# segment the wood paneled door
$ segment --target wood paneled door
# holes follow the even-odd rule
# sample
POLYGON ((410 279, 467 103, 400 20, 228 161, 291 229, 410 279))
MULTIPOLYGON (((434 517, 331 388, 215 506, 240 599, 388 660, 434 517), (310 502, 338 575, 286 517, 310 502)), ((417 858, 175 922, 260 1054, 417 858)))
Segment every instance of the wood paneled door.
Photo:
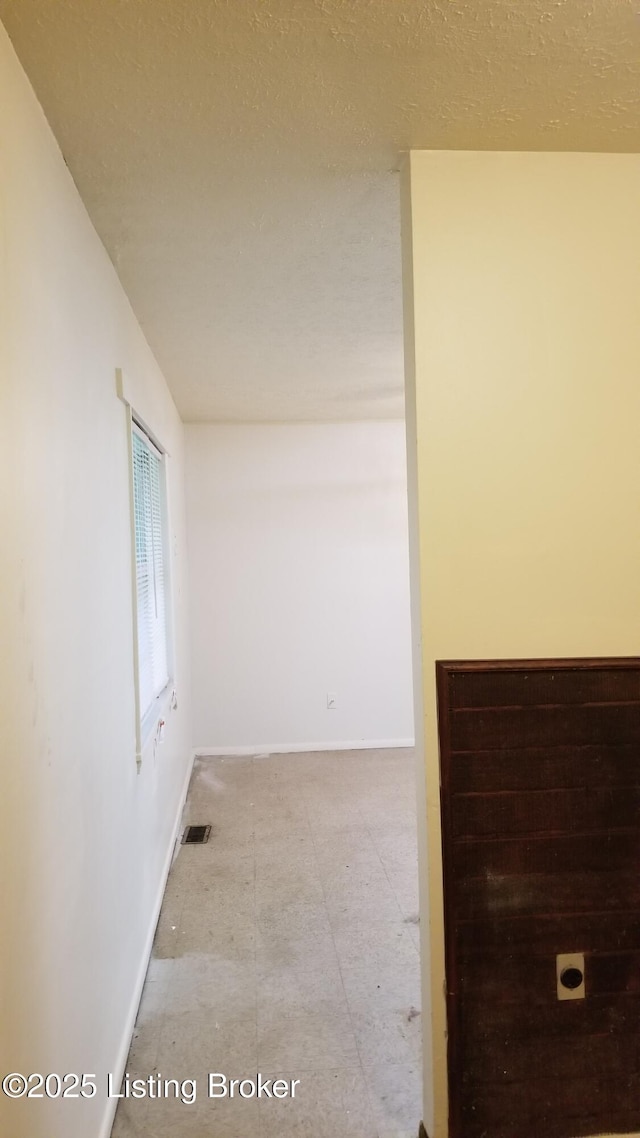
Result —
POLYGON ((445 901, 450 1138, 577 1138, 584 1135, 640 1132, 640 658, 437 663, 445 901), (574 969, 566 971, 560 954, 575 954, 574 969))

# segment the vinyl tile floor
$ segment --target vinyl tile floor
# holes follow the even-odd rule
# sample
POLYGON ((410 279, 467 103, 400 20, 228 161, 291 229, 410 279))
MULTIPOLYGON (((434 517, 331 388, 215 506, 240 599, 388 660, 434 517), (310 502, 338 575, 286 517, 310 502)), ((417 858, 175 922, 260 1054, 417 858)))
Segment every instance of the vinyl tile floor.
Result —
POLYGON ((401 1138, 417 1138, 421 1112, 421 1038, 416 823, 412 750, 379 750, 197 759, 182 824, 212 824, 207 845, 180 845, 171 868, 127 1066, 128 1094, 119 1103, 111 1138, 401 1138), (282 1079, 275 1096, 272 1081, 260 1097, 230 1096, 230 1080, 246 1080, 241 1091, 249 1096, 258 1071, 264 1080, 282 1079), (144 1080, 145 1098, 132 1097, 133 1080, 144 1080))

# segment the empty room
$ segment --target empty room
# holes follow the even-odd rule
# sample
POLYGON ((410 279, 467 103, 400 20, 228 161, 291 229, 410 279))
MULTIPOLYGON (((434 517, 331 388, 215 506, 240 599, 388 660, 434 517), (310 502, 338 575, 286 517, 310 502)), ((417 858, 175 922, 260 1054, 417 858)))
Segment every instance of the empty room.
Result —
POLYGON ((640 775, 640 463, 639 15, 628 1, 236 0, 0 0, 0 420, 2 468, 2 690, 0 1138, 593 1138, 640 1135, 640 775))

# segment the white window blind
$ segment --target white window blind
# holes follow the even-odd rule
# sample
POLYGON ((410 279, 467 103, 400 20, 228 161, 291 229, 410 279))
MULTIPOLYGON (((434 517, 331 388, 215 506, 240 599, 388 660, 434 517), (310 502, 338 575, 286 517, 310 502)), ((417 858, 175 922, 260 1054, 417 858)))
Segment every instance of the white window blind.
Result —
POLYGON ((135 544, 137 596, 138 673, 140 716, 142 722, 169 681, 167 637, 167 574, 165 570, 165 519, 163 478, 164 474, 163 458, 150 441, 134 426, 132 435, 135 544))

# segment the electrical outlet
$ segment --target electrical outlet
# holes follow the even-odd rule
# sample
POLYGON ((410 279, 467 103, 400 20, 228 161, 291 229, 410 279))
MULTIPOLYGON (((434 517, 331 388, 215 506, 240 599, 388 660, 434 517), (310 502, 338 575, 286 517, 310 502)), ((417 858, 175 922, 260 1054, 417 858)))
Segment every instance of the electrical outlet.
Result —
POLYGON ((335 709, 337 705, 337 700, 336 693, 332 692, 327 692, 327 709, 335 709))

